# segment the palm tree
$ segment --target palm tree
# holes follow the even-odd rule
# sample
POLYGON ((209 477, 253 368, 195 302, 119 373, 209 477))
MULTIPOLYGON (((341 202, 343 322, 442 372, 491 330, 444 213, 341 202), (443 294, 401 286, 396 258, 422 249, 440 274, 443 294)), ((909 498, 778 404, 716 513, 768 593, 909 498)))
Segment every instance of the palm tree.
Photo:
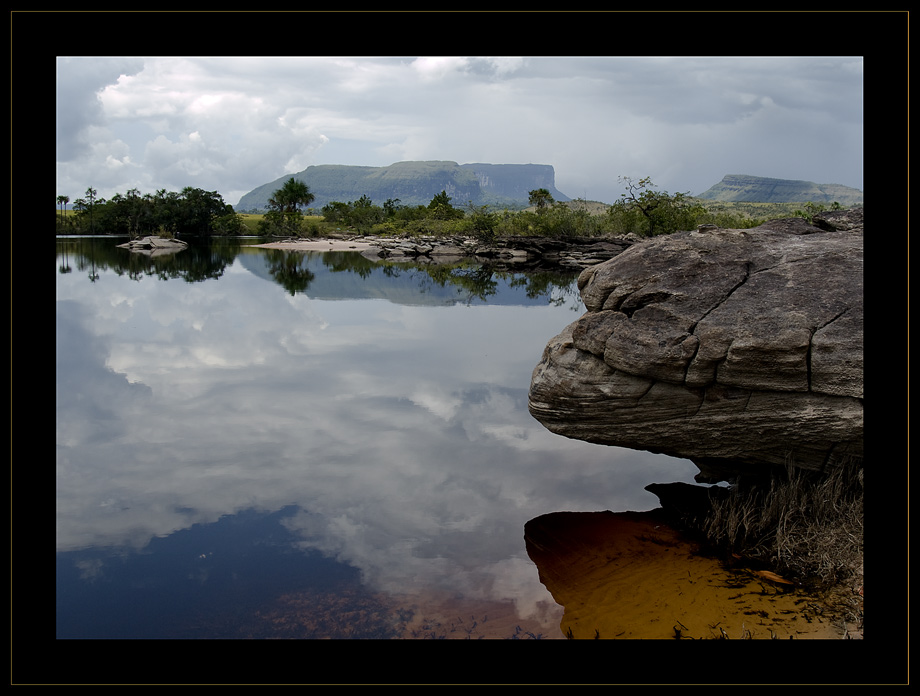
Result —
POLYGON ((96 195, 97 191, 91 187, 88 187, 85 193, 86 198, 88 202, 88 206, 90 218, 91 229, 91 233, 95 234, 93 218, 93 210, 95 206, 96 202, 96 195))
POLYGON ((69 196, 63 195, 58 195, 56 199, 61 208, 61 220, 62 226, 64 221, 64 206, 70 201, 69 196))
POLYGON ((280 189, 274 192, 271 202, 278 206, 285 212, 293 212, 301 206, 306 207, 315 200, 315 197, 310 191, 309 187, 303 182, 291 177, 283 185, 280 189))

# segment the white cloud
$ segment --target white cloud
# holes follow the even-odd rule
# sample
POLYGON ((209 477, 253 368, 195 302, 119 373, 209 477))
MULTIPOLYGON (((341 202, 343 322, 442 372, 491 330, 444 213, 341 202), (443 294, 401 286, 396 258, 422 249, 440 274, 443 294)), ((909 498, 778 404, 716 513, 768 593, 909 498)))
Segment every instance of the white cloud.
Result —
POLYGON ((445 159, 459 162, 542 163, 555 166, 557 187, 566 194, 610 201, 617 196, 617 176, 649 176, 665 190, 700 192, 731 172, 862 186, 862 59, 858 57, 632 57, 344 57, 64 58, 58 59, 58 188, 71 197, 93 184, 105 198, 134 186, 146 191, 194 186, 219 191, 230 204, 253 188, 313 164, 387 165, 403 159, 445 159), (112 161, 123 163, 123 178, 113 177, 112 161))
POLYGON ((412 67, 422 79, 427 81, 439 79, 464 67, 467 63, 468 59, 460 57, 420 57, 412 62, 412 67))

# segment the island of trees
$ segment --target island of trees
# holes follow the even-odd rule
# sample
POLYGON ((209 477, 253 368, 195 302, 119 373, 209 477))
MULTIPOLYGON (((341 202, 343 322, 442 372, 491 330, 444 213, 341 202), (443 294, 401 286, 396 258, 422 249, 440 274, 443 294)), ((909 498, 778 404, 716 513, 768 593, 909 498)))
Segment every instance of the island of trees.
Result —
MULTIPOLYGON (((217 192, 187 187, 178 192, 159 191, 142 195, 136 188, 106 200, 98 197, 91 187, 65 211, 70 198, 64 194, 57 197, 58 207, 57 234, 126 234, 130 236, 230 236, 252 234, 268 237, 312 237, 346 233, 394 236, 473 236, 485 242, 500 236, 542 236, 558 238, 633 234, 644 237, 692 229, 706 223, 731 228, 755 227, 771 217, 767 210, 729 205, 692 198, 686 193, 672 193, 658 189, 648 177, 637 179, 620 177, 625 192, 611 206, 580 200, 556 203, 547 189, 530 190, 530 208, 521 211, 495 210, 485 206, 455 206, 445 190, 433 197, 428 205, 405 206, 396 198, 377 205, 366 195, 352 202, 330 202, 317 213, 308 206, 316 199, 306 184, 291 177, 269 199, 269 208, 263 215, 239 215, 217 192)), ((809 219, 826 206, 809 203, 784 212, 809 219)))
POLYGON ((244 231, 242 220, 217 192, 187 187, 178 192, 168 192, 162 189, 153 194, 141 194, 135 187, 123 195, 118 193, 108 200, 98 197, 96 190, 91 187, 85 191, 84 195, 73 202, 72 215, 65 215, 64 209, 70 198, 66 195, 57 195, 57 203, 60 209, 57 225, 58 233, 97 234, 127 234, 131 237, 153 235, 161 236, 238 234, 244 231))

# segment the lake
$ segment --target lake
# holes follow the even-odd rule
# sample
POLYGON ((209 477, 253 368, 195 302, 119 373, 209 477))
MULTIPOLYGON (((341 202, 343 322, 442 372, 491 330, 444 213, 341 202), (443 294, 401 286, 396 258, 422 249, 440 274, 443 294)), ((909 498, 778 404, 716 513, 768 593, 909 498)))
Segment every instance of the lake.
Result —
POLYGON ((222 240, 156 260, 115 247, 126 239, 85 237, 56 239, 56 636, 62 638, 561 638, 562 607, 556 605, 524 548, 524 524, 538 516, 557 511, 644 511, 658 507, 658 499, 643 487, 652 482, 692 481, 698 469, 687 460, 565 439, 546 430, 526 410, 530 377, 548 340, 584 312, 572 273, 509 273, 475 265, 435 266, 378 263, 355 252, 289 252, 254 248, 255 240, 222 240))

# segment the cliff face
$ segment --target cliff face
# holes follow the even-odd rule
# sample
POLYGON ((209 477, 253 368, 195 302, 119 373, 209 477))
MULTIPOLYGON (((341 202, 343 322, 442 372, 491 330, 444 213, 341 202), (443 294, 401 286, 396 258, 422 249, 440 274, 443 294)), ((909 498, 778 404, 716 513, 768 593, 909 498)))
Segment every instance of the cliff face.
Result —
POLYGON ((829 205, 836 202, 845 207, 863 204, 863 194, 860 190, 837 184, 818 184, 808 181, 781 179, 742 175, 726 175, 719 183, 697 196, 702 199, 731 202, 792 203, 803 203, 810 202, 829 205))
POLYGON ((863 459, 863 245, 862 208, 816 215, 814 227, 801 219, 776 220, 749 230, 709 229, 657 237, 632 246, 608 261, 584 270, 578 281, 587 312, 548 344, 531 380, 530 413, 550 430, 574 439, 658 452, 689 459, 703 467, 755 468, 790 463, 817 470, 848 458, 863 459))
POLYGON ((517 201, 528 202, 530 190, 545 188, 549 191, 555 201, 562 202, 572 199, 555 189, 554 169, 551 165, 531 164, 492 164, 476 163, 460 165, 464 169, 471 170, 477 178, 481 191, 485 194, 499 198, 507 198, 517 201))
POLYGON ((370 167, 335 165, 318 165, 263 185, 243 196, 235 207, 236 211, 261 210, 267 208, 269 198, 287 179, 292 177, 307 184, 316 198, 311 207, 318 210, 332 201, 349 202, 368 196, 376 206, 389 200, 399 200, 403 206, 427 205, 434 196, 445 190, 455 206, 464 206, 470 201, 475 205, 527 205, 530 189, 546 188, 557 201, 571 200, 555 188, 553 166, 537 164, 460 164, 448 161, 410 161, 396 163, 385 167, 370 167))

